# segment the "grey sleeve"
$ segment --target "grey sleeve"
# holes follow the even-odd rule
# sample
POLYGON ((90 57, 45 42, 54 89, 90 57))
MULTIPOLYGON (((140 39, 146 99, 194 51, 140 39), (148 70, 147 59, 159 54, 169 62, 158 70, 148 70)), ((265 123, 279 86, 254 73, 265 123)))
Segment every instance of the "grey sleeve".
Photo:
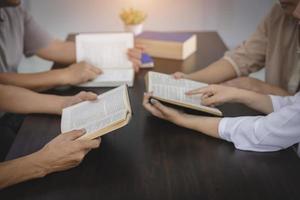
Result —
POLYGON ((40 27, 30 14, 29 14, 23 9, 22 8, 22 12, 24 20, 24 47, 23 52, 26 57, 29 57, 35 54, 37 50, 47 47, 54 39, 44 30, 40 27))

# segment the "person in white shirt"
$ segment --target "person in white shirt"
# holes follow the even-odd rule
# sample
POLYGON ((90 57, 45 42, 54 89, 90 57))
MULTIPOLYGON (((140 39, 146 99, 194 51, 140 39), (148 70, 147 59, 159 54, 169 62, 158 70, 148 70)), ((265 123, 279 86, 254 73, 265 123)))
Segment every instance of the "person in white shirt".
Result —
POLYGON ((174 109, 163 105, 155 99, 151 99, 151 93, 145 93, 143 103, 144 107, 155 116, 169 121, 181 126, 192 129, 213 137, 222 139, 233 143, 237 149, 262 152, 276 151, 287 148, 295 144, 300 142, 300 91, 293 96, 282 97, 262 94, 247 90, 220 85, 210 85, 206 87, 187 92, 187 95, 202 95, 201 100, 202 104, 209 106, 219 105, 228 102, 242 103, 254 109, 266 114, 268 114, 264 116, 223 117, 225 118, 199 116, 182 113, 174 109))

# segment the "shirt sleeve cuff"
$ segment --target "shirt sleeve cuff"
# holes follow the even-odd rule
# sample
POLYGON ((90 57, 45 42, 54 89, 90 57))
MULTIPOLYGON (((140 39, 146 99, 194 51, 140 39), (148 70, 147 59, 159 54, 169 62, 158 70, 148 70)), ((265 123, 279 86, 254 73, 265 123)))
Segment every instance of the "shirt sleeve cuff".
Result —
POLYGON ((229 118, 222 118, 219 124, 218 129, 219 135, 221 139, 231 142, 231 137, 230 133, 226 127, 227 125, 227 121, 228 123, 229 118))
POLYGON ((225 55, 223 58, 224 59, 228 61, 233 67, 238 77, 240 77, 242 75, 240 70, 238 66, 234 60, 230 57, 225 55))
POLYGON ((282 98, 277 96, 271 95, 268 96, 271 98, 273 109, 274 112, 278 111, 281 107, 280 104, 280 98, 282 98))

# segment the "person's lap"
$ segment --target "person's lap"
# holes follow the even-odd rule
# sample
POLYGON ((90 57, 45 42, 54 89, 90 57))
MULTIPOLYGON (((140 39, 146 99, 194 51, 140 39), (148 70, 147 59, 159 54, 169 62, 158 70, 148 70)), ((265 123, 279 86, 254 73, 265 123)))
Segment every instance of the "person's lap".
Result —
POLYGON ((25 117, 24 115, 7 113, 4 116, 0 117, 0 161, 3 161, 5 158, 16 136, 18 131, 22 124, 25 117))

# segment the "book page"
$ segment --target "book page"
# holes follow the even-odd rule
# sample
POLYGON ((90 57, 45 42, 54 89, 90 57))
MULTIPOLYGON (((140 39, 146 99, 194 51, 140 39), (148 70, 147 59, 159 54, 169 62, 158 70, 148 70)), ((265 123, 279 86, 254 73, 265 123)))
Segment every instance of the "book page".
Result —
POLYGON ((84 87, 114 87, 119 86, 125 84, 129 87, 132 87, 134 82, 134 78, 135 74, 133 69, 104 69, 102 74, 101 74, 93 80, 79 85, 77 86, 84 87))
POLYGON ((133 35, 130 33, 101 33, 97 34, 80 34, 76 36, 76 56, 77 62, 85 61, 93 65, 102 69, 121 68, 132 68, 132 64, 129 60, 127 54, 129 48, 133 48, 134 42, 133 35))
POLYGON ((189 80, 183 79, 174 79, 172 76, 160 73, 154 72, 149 72, 149 91, 153 91, 153 96, 159 97, 161 98, 193 105, 198 107, 201 103, 201 96, 197 95, 198 96, 190 96, 184 95, 187 91, 207 86, 207 84, 189 80))
POLYGON ((127 90, 125 85, 124 85, 98 96, 97 100, 92 102, 86 101, 64 109, 63 110, 61 125, 62 132, 67 132, 73 130, 85 128, 86 134, 93 133, 99 130, 111 125, 111 124, 125 120, 127 115, 129 111, 126 98, 127 98, 126 94, 127 90))
POLYGON ((93 80, 93 82, 103 82, 118 81, 122 81, 127 82, 132 81, 134 74, 134 70, 132 69, 105 69, 101 71, 103 71, 103 74, 99 75, 96 79, 93 80))

